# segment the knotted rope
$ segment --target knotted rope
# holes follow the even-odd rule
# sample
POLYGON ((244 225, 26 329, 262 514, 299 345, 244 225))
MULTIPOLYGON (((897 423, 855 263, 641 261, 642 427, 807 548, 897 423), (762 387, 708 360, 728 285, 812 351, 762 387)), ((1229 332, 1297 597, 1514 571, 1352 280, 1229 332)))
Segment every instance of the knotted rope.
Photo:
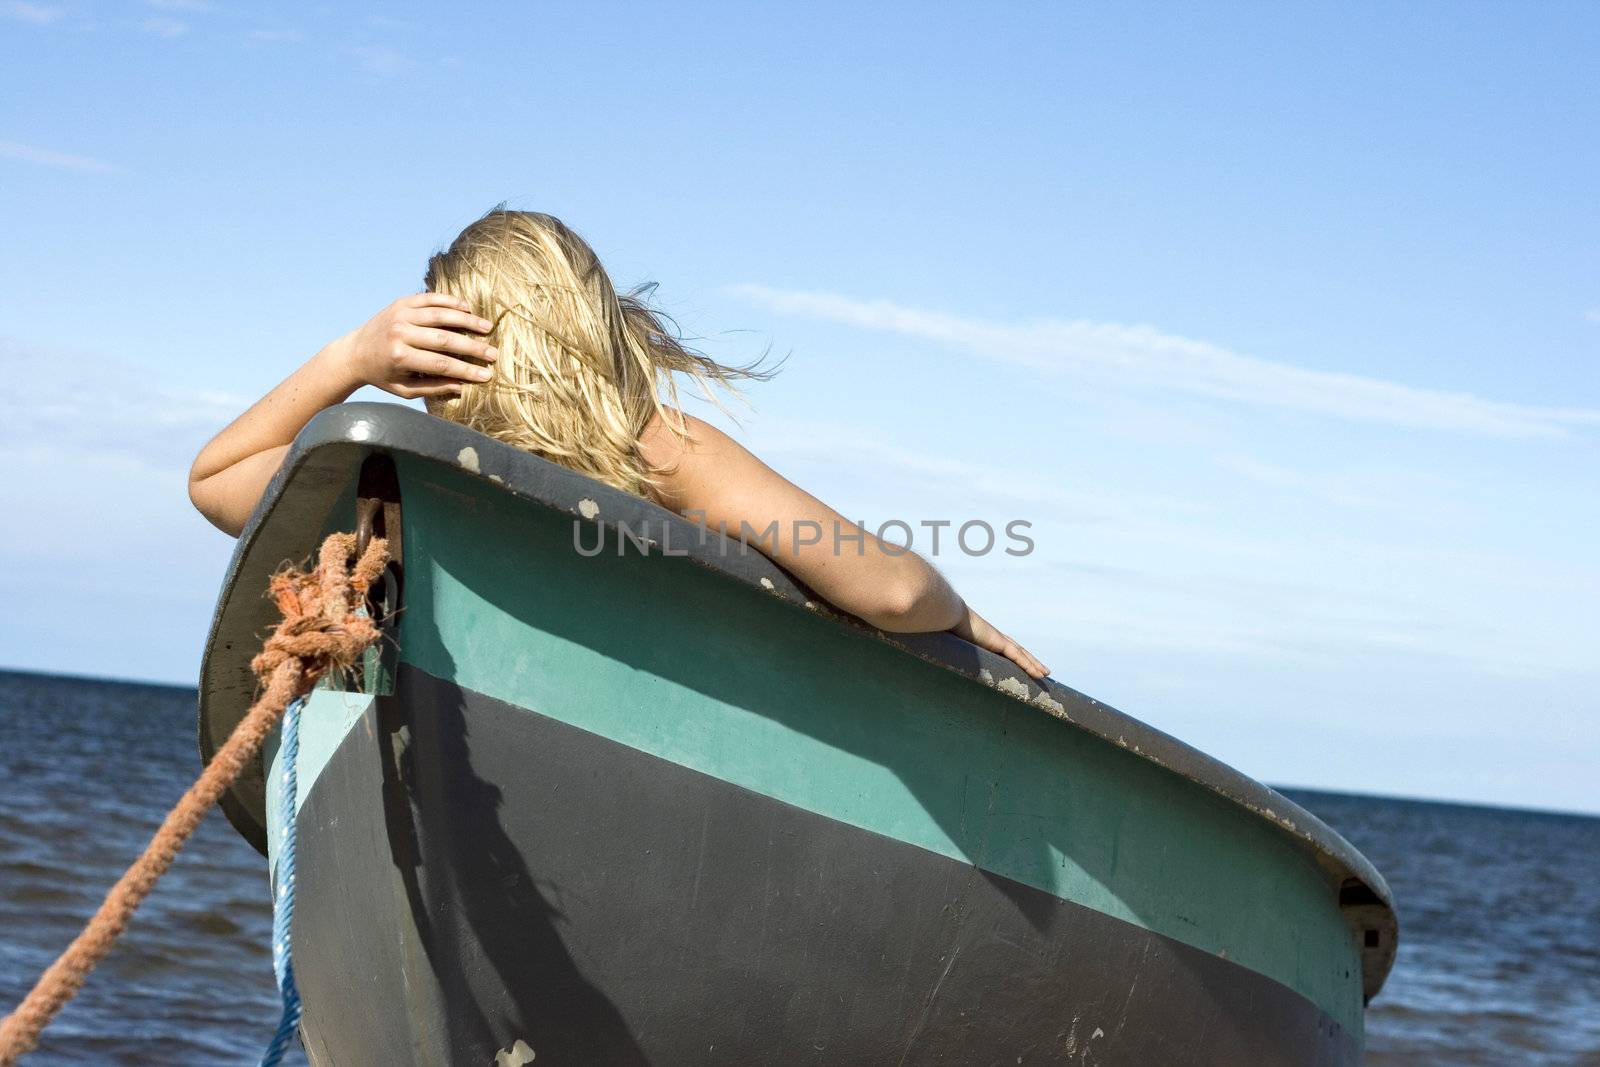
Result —
POLYGON ((285 569, 273 577, 269 589, 283 618, 251 664, 262 685, 262 693, 181 800, 167 816, 140 857, 118 881, 80 935, 42 976, 18 1008, 0 1023, 0 1067, 9 1067, 36 1047, 40 1033, 75 994, 127 926, 133 914, 211 808, 251 762, 292 701, 306 693, 328 672, 351 669, 380 635, 376 623, 362 612, 366 592, 388 562, 386 540, 374 537, 351 569, 358 542, 353 534, 334 533, 322 543, 315 570, 285 569))

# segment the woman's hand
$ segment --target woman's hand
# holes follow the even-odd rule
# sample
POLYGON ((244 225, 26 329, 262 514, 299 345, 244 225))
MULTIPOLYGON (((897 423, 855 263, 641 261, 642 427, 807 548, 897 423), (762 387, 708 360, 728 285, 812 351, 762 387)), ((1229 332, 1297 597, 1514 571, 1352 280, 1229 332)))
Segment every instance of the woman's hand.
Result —
POLYGON ((481 365, 495 361, 498 351, 472 334, 488 334, 493 324, 473 313, 466 300, 436 292, 399 298, 361 327, 332 344, 333 355, 357 384, 371 385, 403 398, 460 395, 462 382, 480 383, 489 380, 492 371, 481 365))
POLYGON ((994 627, 976 612, 968 608, 966 620, 951 629, 955 634, 983 648, 1005 657, 1020 667, 1033 679, 1043 679, 1050 672, 1042 663, 1018 643, 994 627))
POLYGON ((190 474, 190 496, 196 507, 221 530, 238 536, 296 436, 319 411, 345 401, 358 387, 370 384, 406 399, 459 394, 462 383, 488 381, 491 372, 480 364, 494 361, 499 353, 472 334, 488 334, 492 325, 475 314, 464 300, 435 292, 398 299, 359 329, 329 344, 216 436, 196 458, 190 474))

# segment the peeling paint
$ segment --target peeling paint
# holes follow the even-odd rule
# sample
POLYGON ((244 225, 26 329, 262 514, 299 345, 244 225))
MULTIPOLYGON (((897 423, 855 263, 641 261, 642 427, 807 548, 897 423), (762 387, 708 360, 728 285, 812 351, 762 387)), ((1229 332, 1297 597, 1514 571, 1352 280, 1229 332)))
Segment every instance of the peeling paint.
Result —
POLYGON ((1008 677, 999 681, 996 687, 1001 691, 1025 701, 1030 700, 1030 693, 1027 684, 1017 679, 1008 677))
POLYGON ((1047 690, 1043 690, 1030 702, 1035 705, 1063 718, 1067 717, 1064 704, 1050 696, 1047 690))
POLYGON ((598 504, 592 499, 585 498, 578 502, 578 510, 582 517, 586 519, 592 520, 598 516, 600 510, 598 504))
POLYGON ((806 608, 823 617, 838 621, 847 621, 847 617, 841 615, 834 610, 832 606, 824 601, 805 601, 804 604, 806 608))
POLYGON ((995 678, 992 672, 987 668, 980 668, 979 673, 979 680, 991 687, 995 685, 995 678))
POLYGON ((495 1063, 497 1067, 520 1067, 533 1062, 536 1057, 534 1050, 522 1039, 518 1039, 511 1048, 497 1051, 495 1063))
POLYGON ((762 587, 769 591, 775 591, 776 588, 773 582, 767 577, 763 576, 759 580, 762 587))
POLYGON ((504 479, 500 476, 492 474, 488 476, 490 481, 500 484, 504 484, 504 479))
POLYGON ((1225 794, 1233 802, 1289 831, 1316 843, 1316 838, 1312 835, 1301 831, 1295 821, 1279 815, 1271 808, 1264 808, 1250 803, 1242 797, 1230 794, 1225 794))
POLYGON ((478 453, 474 447, 469 446, 461 448, 457 456, 457 462, 464 469, 470 472, 476 473, 480 472, 480 466, 478 453))

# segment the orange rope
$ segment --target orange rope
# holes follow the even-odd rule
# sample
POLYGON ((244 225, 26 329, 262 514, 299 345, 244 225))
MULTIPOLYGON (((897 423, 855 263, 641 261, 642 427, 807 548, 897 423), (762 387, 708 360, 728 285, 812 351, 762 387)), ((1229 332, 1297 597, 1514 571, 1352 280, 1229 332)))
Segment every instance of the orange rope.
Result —
POLYGON ((323 542, 315 571, 287 569, 274 576, 269 589, 284 617, 251 665, 265 689, 189 790, 168 815, 140 857, 109 892, 100 908, 64 953, 47 969, 18 1008, 0 1023, 0 1067, 9 1067, 36 1047, 40 1033, 75 994, 127 926, 133 914, 211 808, 251 761, 293 700, 309 691, 327 672, 351 668, 379 635, 375 622, 360 612, 368 588, 387 564, 387 542, 375 537, 350 571, 357 541, 353 534, 333 533, 323 542))

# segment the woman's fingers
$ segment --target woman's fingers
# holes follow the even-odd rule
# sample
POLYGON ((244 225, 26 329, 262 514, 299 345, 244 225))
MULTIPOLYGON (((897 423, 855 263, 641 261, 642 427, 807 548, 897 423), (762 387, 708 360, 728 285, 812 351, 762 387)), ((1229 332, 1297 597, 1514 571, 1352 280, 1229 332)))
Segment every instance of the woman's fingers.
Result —
POLYGON ((1040 676, 1039 666, 1021 646, 1007 639, 1000 650, 1001 654, 1021 668, 1032 677, 1036 678, 1040 676))
POLYGON ((454 307, 423 307, 414 310, 408 317, 410 323, 417 326, 465 330, 478 333, 488 333, 493 327, 493 323, 473 313, 454 307))
POLYGON ((1034 678, 1041 679, 1047 676, 1049 672, 1047 667, 1035 656, 1026 649, 1021 649, 1022 654, 1026 661, 1025 667, 1034 678))
POLYGON ((412 350, 403 363, 404 369, 416 376, 477 383, 488 382, 493 374, 488 368, 472 363, 429 351, 412 350))
POLYGON ((404 324, 396 333, 400 340, 416 349, 438 353, 447 353, 492 363, 499 353, 486 342, 450 330, 404 324))
POLYGON ((1035 657, 1020 645, 969 608, 966 619, 952 629, 955 633, 990 651, 1003 656, 1024 670, 1032 678, 1041 679, 1049 675, 1048 669, 1035 657))
POLYGON ((1044 678, 1048 672, 1042 663, 1022 646, 999 631, 995 631, 996 645, 991 650, 999 653, 1020 667, 1034 679, 1044 678))
POLYGON ((1016 647, 1022 658, 1019 662, 1034 678, 1042 678, 1048 675, 1048 669, 1036 656, 1018 644, 1016 647))
POLYGON ((1047 673, 1044 667, 1024 649, 1019 648, 1007 656, 1034 679, 1042 679, 1047 673))
POLYGON ((403 298, 398 302, 404 306, 413 308, 432 307, 450 307, 465 311, 471 311, 471 305, 465 299, 447 294, 432 292, 426 292, 403 298))

